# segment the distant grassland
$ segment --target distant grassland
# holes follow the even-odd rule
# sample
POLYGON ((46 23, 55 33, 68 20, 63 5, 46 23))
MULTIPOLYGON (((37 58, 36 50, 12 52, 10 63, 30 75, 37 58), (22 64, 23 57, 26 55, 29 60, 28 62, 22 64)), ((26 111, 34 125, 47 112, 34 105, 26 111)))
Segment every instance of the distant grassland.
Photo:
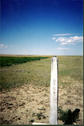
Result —
POLYGON ((14 57, 10 56, 0 56, 0 65, 1 67, 6 66, 10 66, 14 64, 19 64, 32 61, 43 59, 47 58, 49 57, 22 57, 18 56, 20 57, 16 57, 12 56, 14 57))
MULTIPOLYGON (((7 66, 0 67, 0 90, 7 89, 16 88, 21 85, 26 84, 31 85, 29 84, 40 86, 50 86, 50 82, 51 66, 51 57, 47 58, 43 56, 43 59, 42 57, 40 61, 38 57, 37 59, 39 60, 33 60, 33 61, 20 64, 14 63, 17 65, 7 66)), ((69 86, 67 85, 71 84, 76 81, 79 81, 79 83, 82 83, 83 79, 83 57, 81 56, 58 56, 58 69, 59 87, 60 85, 65 86, 69 86)), ((25 59, 25 56, 21 58, 25 59)), ((35 56, 34 58, 36 58, 35 56)))

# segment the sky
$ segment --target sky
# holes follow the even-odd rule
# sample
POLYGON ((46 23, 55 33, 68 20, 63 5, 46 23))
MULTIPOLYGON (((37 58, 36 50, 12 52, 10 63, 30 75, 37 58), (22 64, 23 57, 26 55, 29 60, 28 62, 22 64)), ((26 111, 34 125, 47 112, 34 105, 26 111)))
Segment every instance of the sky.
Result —
POLYGON ((83 55, 83 0, 0 0, 1 5, 0 8, 0 28, 0 54, 13 54, 32 55, 83 55))

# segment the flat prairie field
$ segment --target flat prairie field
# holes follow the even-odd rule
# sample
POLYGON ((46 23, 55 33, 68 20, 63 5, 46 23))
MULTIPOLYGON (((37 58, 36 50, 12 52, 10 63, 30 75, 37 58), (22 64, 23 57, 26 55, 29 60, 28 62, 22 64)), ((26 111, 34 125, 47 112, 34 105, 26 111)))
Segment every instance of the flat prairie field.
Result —
MULTIPOLYGON (((18 61, 17 60, 18 64, 14 59, 14 55, 13 58, 11 55, 12 59, 10 63, 8 59, 5 63, 4 60, 0 67, 0 124, 23 124, 32 124, 32 122, 43 123, 49 123, 50 109, 50 84, 51 64, 51 58, 53 57, 48 57, 42 58, 35 60, 27 61, 27 56, 22 56, 23 57, 22 58, 26 57, 23 63, 23 58, 18 61), (10 64, 5 64, 7 61, 8 62, 10 64)), ((82 125, 83 123, 83 57, 81 56, 58 56, 58 86, 59 84, 58 93, 58 110, 60 109, 59 108, 64 111, 70 110, 73 111, 78 108, 79 109, 80 109, 79 117, 74 124, 75 125, 82 125)), ((59 118, 60 114, 58 111, 58 124, 64 124, 64 122, 59 118)), ((4 56, 0 56, 1 59, 4 56)), ((6 58, 9 56, 5 56, 6 58)), ((17 57, 17 58, 21 57, 21 56, 17 57)))

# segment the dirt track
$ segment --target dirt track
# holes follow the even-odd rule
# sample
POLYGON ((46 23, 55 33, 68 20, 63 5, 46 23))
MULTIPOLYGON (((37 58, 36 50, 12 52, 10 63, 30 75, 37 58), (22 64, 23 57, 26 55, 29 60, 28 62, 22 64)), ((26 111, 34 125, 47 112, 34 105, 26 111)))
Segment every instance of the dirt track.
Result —
MULTIPOLYGON (((49 110, 50 112, 49 103, 49 87, 41 87, 33 86, 32 84, 30 85, 25 85, 21 87, 15 89, 11 89, 11 91, 9 92, 5 92, 5 91, 0 93, 0 124, 28 124, 34 122, 49 123, 49 110)), ((82 124, 83 118, 83 88, 81 83, 75 81, 74 84, 71 85, 66 87, 59 87, 59 101, 58 106, 62 108, 64 110, 69 109, 73 110, 77 108, 81 109, 80 110, 80 114, 79 119, 75 124, 82 124)), ((59 120, 58 119, 59 124, 63 124, 63 122, 59 120)))

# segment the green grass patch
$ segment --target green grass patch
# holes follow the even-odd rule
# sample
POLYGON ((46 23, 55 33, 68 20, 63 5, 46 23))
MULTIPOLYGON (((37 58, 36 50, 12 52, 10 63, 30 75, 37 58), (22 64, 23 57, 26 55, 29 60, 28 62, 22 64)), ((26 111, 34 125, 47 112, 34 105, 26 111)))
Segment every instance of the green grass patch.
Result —
POLYGON ((28 62, 37 60, 49 58, 47 57, 18 57, 4 56, 0 56, 0 65, 1 67, 6 66, 10 66, 14 64, 19 64, 28 62))

